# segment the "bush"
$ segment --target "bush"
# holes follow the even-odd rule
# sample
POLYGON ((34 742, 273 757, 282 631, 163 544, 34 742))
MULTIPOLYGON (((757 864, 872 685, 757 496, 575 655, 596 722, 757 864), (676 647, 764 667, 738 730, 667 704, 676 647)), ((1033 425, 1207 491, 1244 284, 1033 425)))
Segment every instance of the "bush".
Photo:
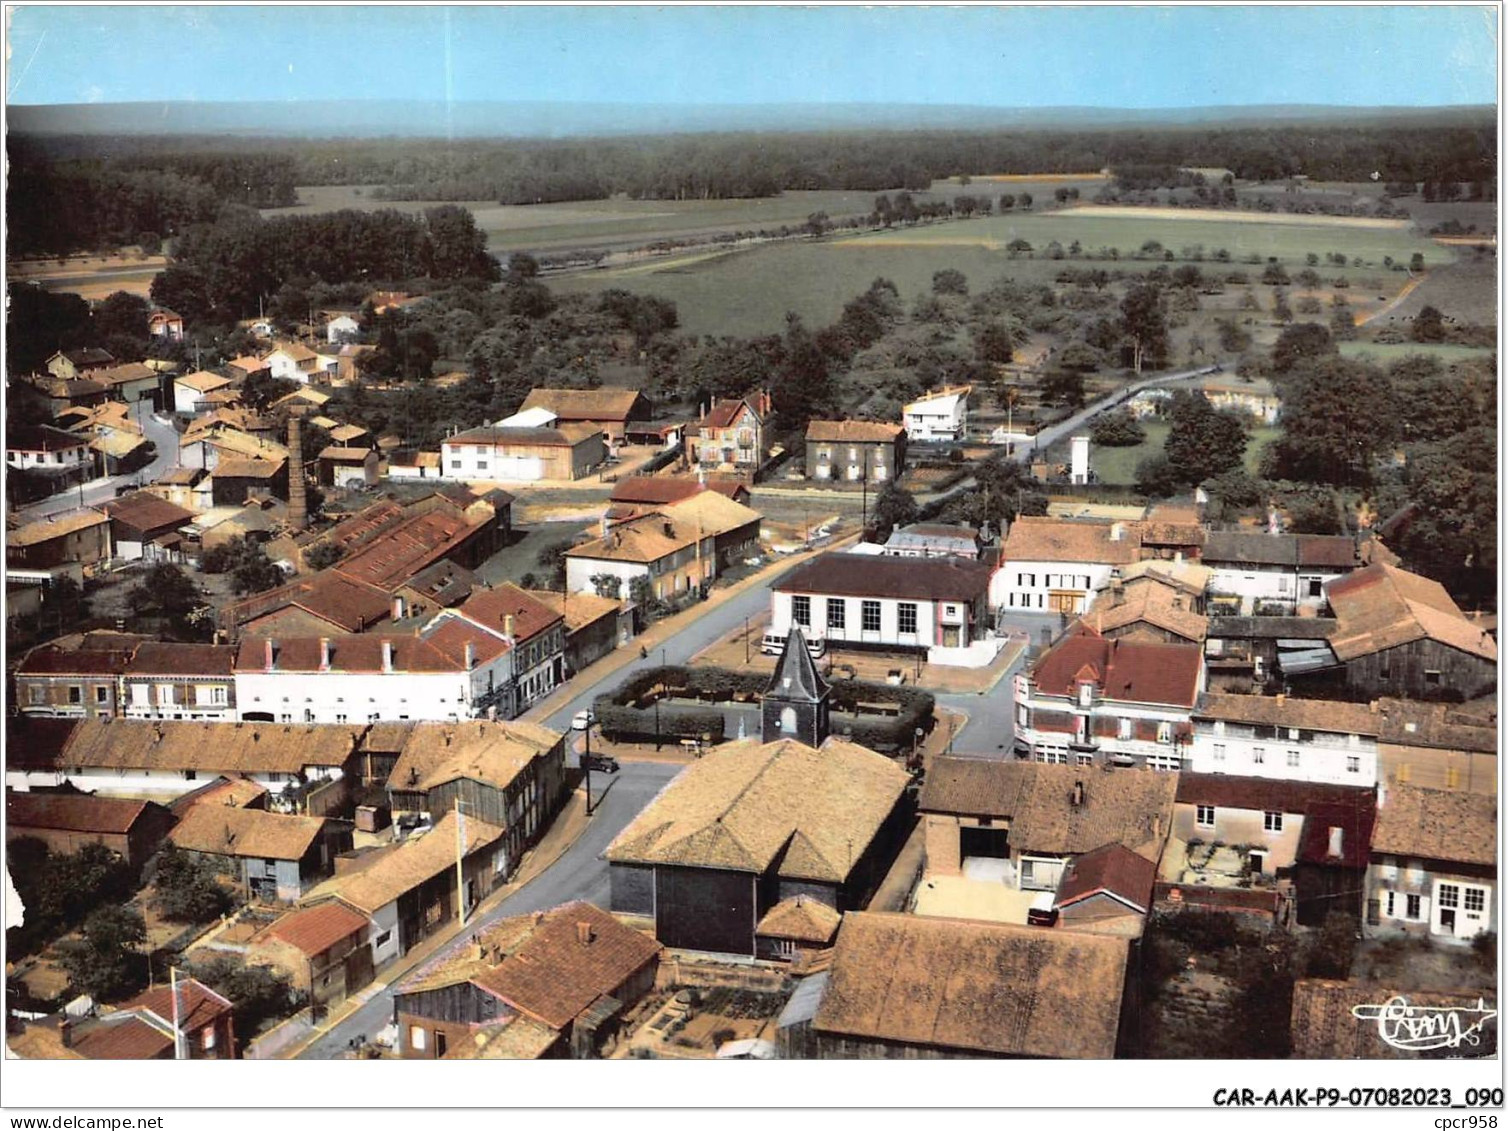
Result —
POLYGON ((167 920, 184 923, 202 923, 217 918, 232 906, 233 900, 224 886, 219 882, 214 867, 169 843, 159 856, 155 874, 156 905, 167 920))
POLYGON ((1145 430, 1140 423, 1129 411, 1123 409, 1118 411, 1103 413, 1091 423, 1091 438, 1095 444, 1107 447, 1133 447, 1142 443, 1146 438, 1145 430))
POLYGON ((312 570, 322 570, 331 567, 344 556, 343 550, 336 544, 332 542, 321 542, 305 551, 303 556, 305 564, 312 570))
POLYGON ((611 741, 647 741, 660 739, 707 738, 715 744, 725 738, 725 720, 719 711, 673 706, 638 708, 623 706, 612 703, 608 694, 595 699, 593 708, 604 736, 611 741))
POLYGON ((1325 918, 1308 956, 1306 973, 1308 977, 1343 979, 1349 978, 1357 942, 1357 925, 1356 919, 1341 912, 1331 911, 1325 918))

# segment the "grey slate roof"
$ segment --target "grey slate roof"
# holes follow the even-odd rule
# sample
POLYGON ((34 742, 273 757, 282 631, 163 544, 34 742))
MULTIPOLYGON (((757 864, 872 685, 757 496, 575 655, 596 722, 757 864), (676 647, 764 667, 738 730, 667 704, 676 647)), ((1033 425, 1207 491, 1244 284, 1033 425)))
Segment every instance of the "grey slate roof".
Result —
POLYGON ((784 701, 801 700, 818 703, 830 693, 830 686, 817 671, 799 626, 792 625, 779 663, 767 689, 767 694, 776 696, 784 701))

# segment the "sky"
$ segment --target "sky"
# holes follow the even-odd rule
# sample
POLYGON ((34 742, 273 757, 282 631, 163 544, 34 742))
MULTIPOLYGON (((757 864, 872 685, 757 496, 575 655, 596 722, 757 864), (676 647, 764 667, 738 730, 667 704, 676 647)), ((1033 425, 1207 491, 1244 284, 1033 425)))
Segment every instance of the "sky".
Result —
POLYGON ((858 103, 1024 107, 1075 106, 1158 109, 1200 106, 1294 104, 1419 106, 1496 103, 1497 11, 1488 6, 1308 7, 733 7, 709 6, 499 7, 377 6, 20 6, 8 9, 6 97, 17 104, 147 101, 256 101, 358 99, 739 105, 779 103, 858 103))

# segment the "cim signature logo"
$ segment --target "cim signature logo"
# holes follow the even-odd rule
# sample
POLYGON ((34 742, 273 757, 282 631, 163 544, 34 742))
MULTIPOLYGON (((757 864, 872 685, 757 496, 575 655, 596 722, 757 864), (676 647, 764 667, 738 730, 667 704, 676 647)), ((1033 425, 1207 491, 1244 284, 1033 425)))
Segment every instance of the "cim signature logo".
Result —
POLYGON ((1497 1016, 1497 1011, 1486 1006, 1480 997, 1475 1007, 1438 1007, 1410 1005, 1405 997, 1399 995, 1382 1004, 1368 1004, 1353 1006, 1352 1015, 1360 1020, 1376 1020, 1379 1037, 1389 1045, 1400 1050, 1417 1051, 1458 1048, 1462 1045, 1480 1046, 1483 1026, 1497 1016))

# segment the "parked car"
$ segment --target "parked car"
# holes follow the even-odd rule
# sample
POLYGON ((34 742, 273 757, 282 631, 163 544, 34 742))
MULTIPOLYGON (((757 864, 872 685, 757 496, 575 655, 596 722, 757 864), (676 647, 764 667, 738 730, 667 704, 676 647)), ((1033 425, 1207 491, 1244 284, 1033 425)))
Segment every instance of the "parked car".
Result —
POLYGON ((586 731, 596 722, 595 717, 592 711, 588 710, 581 710, 574 715, 571 722, 571 729, 574 731, 586 731))
POLYGON ((585 769, 610 774, 618 772, 620 768, 618 761, 610 756, 594 754, 583 757, 581 766, 585 769))

